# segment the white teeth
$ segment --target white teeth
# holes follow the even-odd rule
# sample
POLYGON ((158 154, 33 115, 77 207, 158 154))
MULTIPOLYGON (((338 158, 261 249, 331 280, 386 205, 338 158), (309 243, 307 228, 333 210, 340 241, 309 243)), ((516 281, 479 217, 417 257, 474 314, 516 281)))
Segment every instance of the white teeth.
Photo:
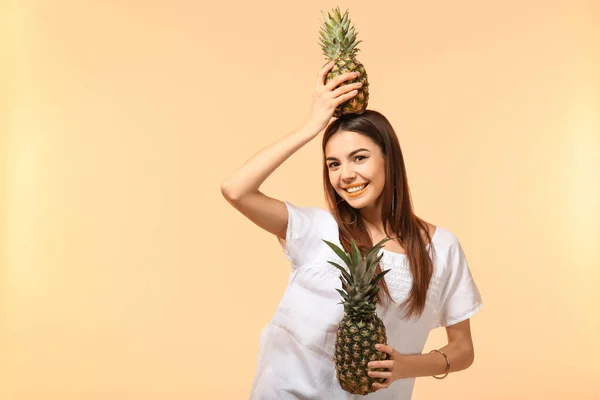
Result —
POLYGON ((349 193, 353 193, 361 190, 365 188, 366 186, 366 184, 363 184, 363 185, 347 189, 346 189, 349 193))

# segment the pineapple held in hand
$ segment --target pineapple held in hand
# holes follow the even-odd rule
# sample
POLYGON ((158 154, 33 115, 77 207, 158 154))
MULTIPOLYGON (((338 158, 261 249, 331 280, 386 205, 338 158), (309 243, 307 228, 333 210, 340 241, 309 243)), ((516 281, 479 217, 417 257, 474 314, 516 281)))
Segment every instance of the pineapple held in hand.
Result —
MULTIPOLYGON (((344 304, 344 316, 338 326, 336 338, 334 358, 336 369, 336 375, 342 389, 353 394, 365 395, 376 390, 371 386, 374 382, 385 383, 385 378, 373 378, 368 375, 367 363, 371 361, 388 360, 388 354, 375 349, 375 343, 387 344, 386 330, 382 321, 376 314, 376 295, 379 290, 377 283, 389 270, 384 271, 373 278, 374 271, 383 256, 377 256, 379 251, 390 238, 385 238, 371 249, 363 259, 355 242, 352 240, 352 253, 348 254, 341 248, 330 242, 323 240, 344 262, 348 266, 349 272, 335 262, 327 261, 341 271, 342 290, 336 289, 341 295, 343 299, 339 304, 344 304)), ((385 369, 373 369, 381 372, 385 369)))
POLYGON ((345 114, 354 113, 361 114, 366 110, 368 103, 369 95, 367 75, 364 66, 356 60, 356 53, 360 50, 356 47, 361 41, 357 41, 354 27, 350 28, 350 22, 347 10, 342 17, 339 7, 327 14, 322 11, 323 19, 320 34, 321 46, 328 61, 335 60, 335 64, 325 79, 325 84, 335 76, 350 72, 360 72, 359 76, 353 80, 346 81, 344 84, 350 84, 361 81, 362 85, 358 90, 357 94, 348 100, 340 104, 334 112, 333 116, 337 118, 345 114))

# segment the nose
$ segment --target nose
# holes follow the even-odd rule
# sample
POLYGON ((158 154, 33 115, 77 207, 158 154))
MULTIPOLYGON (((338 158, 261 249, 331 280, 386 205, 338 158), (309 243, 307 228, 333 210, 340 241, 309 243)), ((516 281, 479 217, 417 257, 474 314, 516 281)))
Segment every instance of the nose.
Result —
POLYGON ((346 183, 350 183, 351 182, 355 179, 356 175, 351 165, 352 164, 346 164, 341 167, 341 176, 342 180, 346 183))

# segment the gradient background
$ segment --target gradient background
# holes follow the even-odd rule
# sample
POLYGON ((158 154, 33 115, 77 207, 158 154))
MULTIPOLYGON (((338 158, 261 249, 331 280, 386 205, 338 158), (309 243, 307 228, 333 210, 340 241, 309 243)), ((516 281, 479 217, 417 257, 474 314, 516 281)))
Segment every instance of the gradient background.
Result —
MULTIPOLYGON (((486 307, 471 320, 477 359, 471 368, 440 380, 417 378, 413 399, 597 399, 600 394, 600 39, 600 1, 486 1, 366 2, 272 1, 251 2, 15 0, 2 3, 0 130, 3 161, 0 165, 1 254, 0 398, 4 400, 62 400, 247 399, 255 367, 260 330, 270 319, 285 288, 289 266, 275 238, 249 222, 222 198, 219 184, 258 150, 290 132, 307 117, 316 75, 324 61, 318 42, 320 11, 347 7, 362 41, 359 56, 369 74, 372 108, 385 114, 396 128, 404 154, 417 215, 458 235, 486 307)), ((322 206, 320 136, 292 156, 260 187, 265 194, 303 206, 322 206)), ((432 331, 424 352, 447 344, 444 328, 432 331)))

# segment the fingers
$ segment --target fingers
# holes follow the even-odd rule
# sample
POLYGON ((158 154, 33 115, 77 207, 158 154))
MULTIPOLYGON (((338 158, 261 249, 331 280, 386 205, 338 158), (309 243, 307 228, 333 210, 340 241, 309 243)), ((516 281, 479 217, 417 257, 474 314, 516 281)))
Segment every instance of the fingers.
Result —
POLYGON ((314 92, 312 109, 310 118, 316 120, 320 125, 325 120, 330 121, 335 109, 341 104, 347 101, 359 93, 360 84, 340 84, 346 81, 355 79, 360 74, 356 73, 347 73, 336 76, 324 85, 328 74, 335 65, 335 61, 331 61, 322 68, 318 75, 318 81, 314 92))
POLYGON ((388 388, 390 385, 389 380, 388 383, 384 384, 379 383, 375 382, 372 385, 373 388, 379 390, 377 389, 388 388))
POLYGON ((358 94, 358 90, 353 90, 349 92, 338 97, 334 99, 333 98, 333 103, 336 107, 343 103, 347 101, 358 94))
POLYGON ((333 59, 332 61, 325 65, 321 70, 318 75, 317 82, 317 86, 324 86, 325 84, 325 79, 328 73, 333 67, 335 65, 335 61, 333 59))
POLYGON ((375 347, 378 351, 386 353, 393 357, 397 355, 396 352, 396 350, 392 347, 388 345, 382 344, 377 344, 375 347))
POLYGON ((390 379, 392 375, 392 373, 388 371, 368 371, 368 375, 373 378, 381 378, 390 379))
POLYGON ((334 98, 336 98, 341 95, 349 92, 353 90, 357 90, 362 86, 362 82, 357 82, 355 83, 343 85, 336 89, 332 92, 334 98))
POLYGON ((349 73, 342 74, 335 77, 328 82, 325 86, 326 90, 331 91, 343 82, 354 79, 360 74, 357 72, 347 72, 349 73))
POLYGON ((385 368, 390 369, 394 367, 395 360, 383 360, 381 361, 373 361, 368 363, 367 366, 370 369, 385 368))

